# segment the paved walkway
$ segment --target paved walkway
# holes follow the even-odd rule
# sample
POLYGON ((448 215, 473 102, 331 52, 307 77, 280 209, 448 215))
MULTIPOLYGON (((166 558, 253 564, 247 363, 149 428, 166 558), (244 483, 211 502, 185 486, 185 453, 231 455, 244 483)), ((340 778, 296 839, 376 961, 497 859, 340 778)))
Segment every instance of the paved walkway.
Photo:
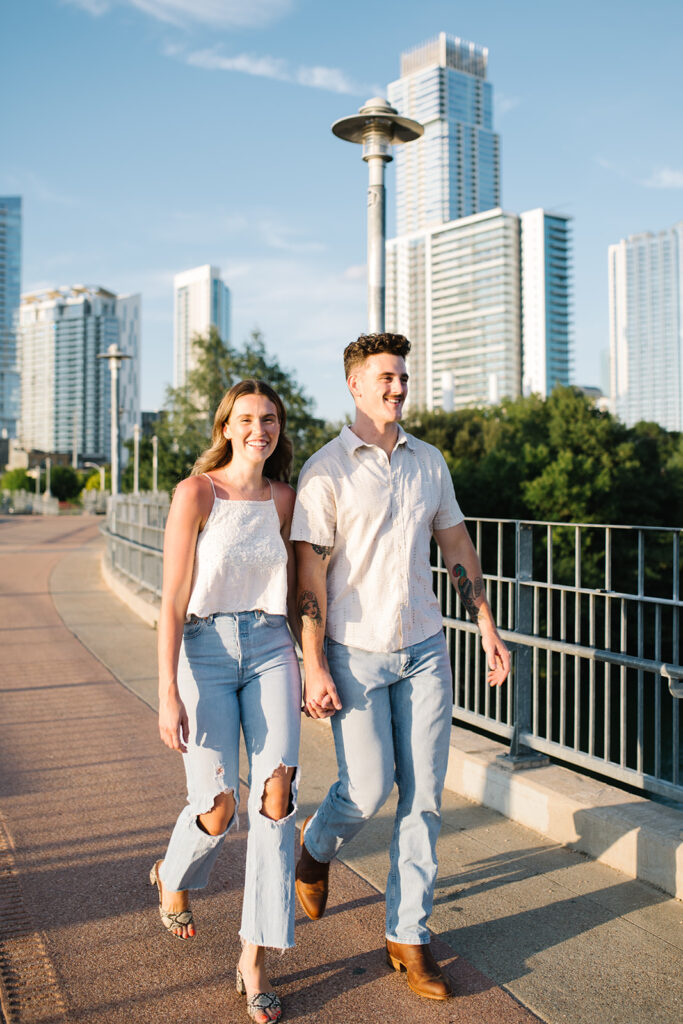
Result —
MULTIPOLYGON (((0 992, 8 1022, 162 1022, 186 1020, 220 1024, 247 1019, 234 985, 245 829, 231 835, 207 891, 194 901, 201 935, 192 943, 177 942, 162 931, 145 873, 162 850, 185 793, 181 761, 159 743, 155 722, 154 635, 102 586, 98 569, 98 520, 85 518, 0 519, 0 721, 0 992)), ((409 993, 404 979, 388 971, 383 960, 383 890, 391 805, 369 825, 333 870, 330 912, 318 924, 297 916, 297 949, 270 958, 271 977, 283 996, 287 1020, 362 1024, 397 1017, 405 1022, 584 1022, 588 1024, 666 1024, 683 1019, 683 905, 650 887, 553 844, 492 812, 446 793, 439 887, 432 921, 435 949, 460 994, 446 1004, 428 1004, 409 993)), ((329 727, 305 720, 299 818, 312 811, 334 774, 334 760, 329 727)))

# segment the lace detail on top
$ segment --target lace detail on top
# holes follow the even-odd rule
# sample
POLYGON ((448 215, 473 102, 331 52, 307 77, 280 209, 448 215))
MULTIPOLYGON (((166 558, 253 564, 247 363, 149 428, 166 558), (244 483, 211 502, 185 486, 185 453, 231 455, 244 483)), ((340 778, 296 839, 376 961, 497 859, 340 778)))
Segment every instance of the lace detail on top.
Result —
POLYGON ((274 500, 262 501, 228 500, 215 497, 206 523, 197 540, 191 593, 186 614, 204 617, 214 613, 260 610, 273 614, 287 614, 287 551, 280 533, 280 523, 274 500))

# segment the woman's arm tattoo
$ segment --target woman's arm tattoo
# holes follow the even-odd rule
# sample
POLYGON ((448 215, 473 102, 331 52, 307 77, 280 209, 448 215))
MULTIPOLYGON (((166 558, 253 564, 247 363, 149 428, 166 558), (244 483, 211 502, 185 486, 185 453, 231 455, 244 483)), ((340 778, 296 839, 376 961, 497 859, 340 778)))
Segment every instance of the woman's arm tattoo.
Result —
POLYGON ((307 618, 318 627, 322 625, 322 617, 319 606, 318 600, 314 592, 310 591, 302 591, 298 599, 298 612, 301 619, 307 618))
POLYGON ((464 605, 466 610, 473 622, 477 623, 479 615, 479 609, 475 601, 480 597, 483 590, 483 581, 482 577, 478 576, 472 582, 467 575, 466 568, 460 563, 454 565, 451 571, 461 599, 464 605))
POLYGON ((320 545, 312 544, 312 548, 315 553, 321 555, 323 560, 331 554, 332 547, 324 546, 320 545))

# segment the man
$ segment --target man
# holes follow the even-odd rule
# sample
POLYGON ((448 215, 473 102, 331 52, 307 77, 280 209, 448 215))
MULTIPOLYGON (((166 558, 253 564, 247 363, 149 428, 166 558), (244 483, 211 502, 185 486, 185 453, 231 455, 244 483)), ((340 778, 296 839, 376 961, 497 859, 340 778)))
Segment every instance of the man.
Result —
POLYGON ((509 674, 510 656, 498 634, 484 591, 480 564, 458 506, 445 460, 436 448, 405 433, 399 425, 407 392, 406 358, 411 345, 402 335, 376 334, 362 336, 344 350, 346 380, 356 405, 355 421, 308 460, 301 473, 291 533, 297 552, 298 599, 305 673, 304 709, 314 719, 331 718, 340 775, 316 813, 303 824, 301 857, 296 871, 296 890, 305 912, 315 920, 323 914, 327 898, 329 862, 383 804, 396 781, 399 796, 392 841, 386 893, 386 940, 388 963, 396 970, 406 969, 408 984, 418 995, 444 1000, 453 993, 431 953, 426 922, 431 912, 437 868, 435 845, 440 826, 440 805, 448 758, 452 711, 452 678, 439 605, 432 588, 430 542, 433 534, 467 611, 478 624, 489 667, 489 684, 500 685, 509 674))

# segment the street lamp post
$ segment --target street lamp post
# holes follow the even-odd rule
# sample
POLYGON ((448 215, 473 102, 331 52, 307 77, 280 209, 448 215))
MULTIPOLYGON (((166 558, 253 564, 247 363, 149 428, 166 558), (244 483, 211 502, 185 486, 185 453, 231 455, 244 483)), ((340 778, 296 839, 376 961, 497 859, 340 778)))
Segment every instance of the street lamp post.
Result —
POLYGON ((46 483, 44 495, 45 499, 52 497, 51 490, 51 466, 52 462, 51 457, 48 456, 45 460, 46 470, 46 483))
POLYGON ((385 259, 386 211, 384 176, 385 164, 392 160, 391 145, 413 141, 423 135, 424 129, 420 123, 402 116, 380 96, 367 101, 357 114, 337 120, 332 126, 333 133, 339 138, 363 145, 363 158, 368 164, 369 175, 367 229, 368 320, 370 333, 382 333, 385 327, 385 259))
POLYGON ((140 425, 136 422, 133 427, 134 454, 133 459, 133 472, 134 476, 133 483, 133 492, 135 496, 139 495, 139 457, 140 435, 140 425))
POLYGON ((119 411, 118 405, 119 401, 118 392, 118 372, 122 361, 132 357, 121 351, 115 342, 108 346, 107 352, 99 354, 96 358, 108 360, 111 377, 111 487, 112 498, 119 494, 119 425, 118 421, 119 411))
POLYGON ((156 435, 154 435, 151 440, 152 444, 152 489, 155 494, 158 490, 158 439, 156 435))

